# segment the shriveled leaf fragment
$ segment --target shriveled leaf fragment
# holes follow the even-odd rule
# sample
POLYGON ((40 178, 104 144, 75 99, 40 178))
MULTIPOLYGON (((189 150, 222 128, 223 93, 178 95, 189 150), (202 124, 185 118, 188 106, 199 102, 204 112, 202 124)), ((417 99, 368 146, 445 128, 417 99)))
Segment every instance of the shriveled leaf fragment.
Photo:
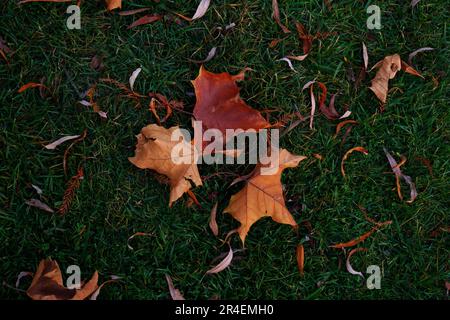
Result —
POLYGON ((368 152, 365 148, 361 147, 355 147, 350 149, 344 154, 344 155, 341 161, 341 173, 344 178, 345 176, 345 172, 344 163, 345 161, 352 152, 357 151, 362 153, 367 156, 368 152))
POLYGON ((410 4, 413 9, 420 1, 421 0, 419 0, 411 0, 411 3, 410 4))
POLYGON ((29 199, 31 200, 27 200, 25 203, 30 206, 35 207, 39 209, 43 210, 50 213, 54 213, 55 211, 50 207, 48 205, 37 199, 29 199))
POLYGON ((305 274, 304 273, 304 246, 301 244, 299 244, 296 249, 296 253, 298 268, 301 275, 305 274))
POLYGON ((242 130, 252 129, 257 130, 271 126, 257 110, 253 109, 242 100, 239 95, 239 88, 236 84, 236 81, 242 80, 244 76, 243 73, 233 76, 226 72, 217 74, 209 72, 202 65, 198 77, 192 82, 195 88, 196 102, 193 113, 196 120, 202 121, 203 125, 206 129, 217 129, 224 133, 229 129, 244 129, 242 130))
POLYGON ((228 267, 230 265, 233 258, 233 251, 230 245, 229 250, 229 251, 227 255, 219 264, 212 268, 207 271, 206 274, 213 274, 218 273, 222 271, 228 267))
POLYGON ((21 93, 27 90, 27 89, 34 88, 39 88, 44 87, 42 88, 49 89, 44 85, 40 83, 30 82, 26 84, 19 88, 18 93, 21 93))
POLYGON ((335 106, 335 100, 336 94, 332 94, 329 105, 327 107, 326 104, 327 88, 325 84, 321 82, 316 82, 317 84, 320 88, 322 92, 320 97, 319 100, 319 110, 324 114, 327 119, 332 120, 342 119, 347 117, 352 114, 351 113, 351 112, 347 110, 343 115, 340 115, 336 110, 334 104, 335 106))
POLYGON ((306 84, 305 84, 302 90, 303 90, 309 87, 310 89, 311 108, 310 117, 310 126, 309 124, 310 129, 313 129, 313 124, 316 107, 316 103, 314 94, 313 89, 313 84, 316 82, 314 81, 310 81, 306 84))
POLYGON ((117 13, 121 16, 126 16, 133 15, 135 14, 144 12, 150 10, 150 8, 148 7, 144 8, 134 9, 133 10, 121 11, 117 13))
POLYGON ((433 51, 434 49, 435 48, 428 47, 424 47, 416 50, 409 54, 408 59, 408 63, 411 64, 412 64, 412 59, 419 53, 429 51, 433 51))
POLYGON ((130 88, 133 92, 134 90, 134 84, 136 80, 136 79, 142 70, 140 67, 133 71, 129 79, 129 82, 130 88))
POLYGON ((188 59, 189 61, 194 63, 201 64, 205 63, 213 59, 216 54, 217 50, 217 47, 213 47, 209 52, 206 58, 202 60, 198 60, 188 59))
POLYGON ((89 299, 90 300, 97 300, 98 297, 102 288, 107 284, 119 281, 121 278, 113 275, 112 277, 111 275, 111 279, 104 282, 99 286, 98 287, 92 294, 89 299))
POLYGON ((272 0, 272 8, 273 12, 272 16, 275 21, 281 28, 284 33, 290 33, 290 31, 286 26, 281 23, 278 2, 277 0, 272 0))
POLYGON ((67 141, 75 139, 80 137, 80 135, 69 135, 71 136, 67 136, 60 138, 53 142, 49 144, 44 146, 45 148, 49 150, 53 150, 58 146, 63 143, 67 141))
POLYGON ((209 0, 201 0, 201 1, 194 15, 191 19, 193 20, 198 19, 204 16, 206 13, 209 7, 211 1, 209 0))
POLYGON ((174 287, 172 280, 170 276, 166 274, 165 276, 168 284, 170 294, 173 300, 185 300, 185 299, 179 290, 174 287))
POLYGON ((364 66, 364 70, 367 70, 368 66, 368 53, 367 48, 365 44, 366 43, 362 43, 363 59, 364 66))
POLYGON ((298 22, 296 22, 296 29, 299 37, 303 44, 303 54, 308 55, 312 47, 312 42, 314 38, 314 36, 308 33, 308 32, 302 23, 298 22))
POLYGON ((115 9, 120 9, 122 5, 122 0, 105 0, 106 4, 107 10, 111 11, 115 9))
POLYGON ((295 72, 296 72, 290 59, 286 57, 276 60, 279 61, 285 61, 288 65, 291 70, 295 72))
POLYGON ((154 124, 150 124, 142 129, 140 134, 137 135, 137 143, 134 157, 129 158, 130 162, 139 168, 144 169, 152 169, 163 175, 167 176, 170 180, 171 191, 170 192, 169 207, 186 192, 191 188, 192 183, 197 186, 203 185, 197 167, 197 155, 193 145, 189 142, 170 139, 173 135, 181 138, 182 134, 178 127, 172 127, 168 129, 154 124), (172 157, 172 149, 177 145, 182 147, 181 154, 175 150, 172 157))
POLYGON ((209 226, 211 230, 215 236, 218 236, 219 232, 218 226, 216 221, 216 217, 217 213, 218 203, 216 202, 211 211, 210 215, 210 219, 209 226))
POLYGON ((344 243, 334 244, 336 245, 331 245, 330 247, 339 249, 342 248, 350 247, 354 246, 359 243, 362 242, 367 239, 370 235, 376 231, 382 226, 391 224, 392 222, 390 219, 389 221, 383 222, 378 225, 374 227, 370 230, 357 238, 344 243))
POLYGON ((284 169, 289 168, 297 167, 300 162, 307 157, 295 155, 284 149, 279 150, 278 165, 272 175, 263 171, 274 163, 264 165, 258 165, 246 181, 246 184, 243 189, 231 197, 228 207, 223 211, 230 214, 242 224, 238 229, 239 235, 243 243, 250 228, 255 222, 264 217, 270 216, 275 222, 297 226, 296 222, 286 207, 281 182, 281 175, 284 169))
POLYGON ((39 194, 37 195, 41 195, 43 194, 43 190, 39 187, 33 184, 31 184, 32 188, 39 194))
POLYGON ((21 271, 17 277, 17 279, 15 285, 16 288, 19 288, 21 280, 22 280, 22 278, 30 276, 31 277, 33 277, 34 274, 31 272, 26 271, 22 271, 22 273, 21 271))
POLYGON ((130 245, 130 241, 134 238, 140 236, 153 236, 153 234, 144 232, 137 232, 135 233, 131 236, 129 237, 127 241, 127 245, 130 250, 134 250, 134 248, 130 245))
POLYGON ((57 262, 49 259, 41 261, 35 274, 31 284, 27 291, 27 295, 34 300, 82 300, 87 298, 98 289, 98 274, 96 270, 91 279, 80 287, 79 289, 71 289, 67 288, 63 285, 63 281, 61 271, 57 262))
POLYGON ((392 170, 395 175, 396 179, 396 184, 398 196, 402 201, 403 197, 401 190, 400 180, 402 179, 409 185, 410 189, 410 200, 406 201, 408 203, 412 203, 416 198, 418 194, 415 185, 410 176, 403 174, 400 168, 400 166, 404 164, 406 162, 406 158, 403 158, 403 162, 401 164, 397 164, 396 160, 392 157, 392 155, 388 152, 386 148, 383 148, 385 154, 387 158, 392 170))
POLYGON ((148 24, 153 23, 162 19, 163 17, 162 15, 156 14, 152 14, 150 15, 146 15, 133 22, 132 24, 127 27, 127 29, 130 29, 139 26, 148 24))
POLYGON ((346 260, 346 268, 349 273, 360 276, 364 279, 364 275, 360 272, 354 270, 350 262, 352 255, 358 252, 365 251, 363 252, 367 251, 367 248, 353 248, 349 253, 346 260))
POLYGON ((372 80, 369 89, 372 90, 377 97, 381 102, 385 103, 387 99, 387 94, 389 89, 388 84, 389 80, 394 78, 398 71, 402 69, 406 72, 418 76, 422 77, 418 72, 408 65, 402 61, 398 53, 390 56, 386 56, 385 58, 374 65, 371 69, 378 69, 376 75, 372 80))

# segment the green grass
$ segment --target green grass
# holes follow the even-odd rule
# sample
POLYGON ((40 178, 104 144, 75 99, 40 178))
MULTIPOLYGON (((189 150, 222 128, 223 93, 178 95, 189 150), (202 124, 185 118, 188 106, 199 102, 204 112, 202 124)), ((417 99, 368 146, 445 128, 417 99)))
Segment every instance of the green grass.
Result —
MULTIPOLYGON (((156 23, 131 30, 126 28, 135 18, 106 13, 102 1, 84 1, 82 7, 82 30, 70 30, 65 27, 66 4, 29 4, 17 6, 15 1, 2 1, 0 33, 14 52, 7 64, 0 60, 1 155, 0 178, 0 272, 3 281, 13 286, 19 271, 34 270, 41 259, 49 257, 57 260, 63 269, 72 264, 79 264, 85 279, 98 269, 102 281, 113 275, 124 277, 122 282, 104 287, 100 299, 169 299, 164 273, 170 274, 176 287, 189 299, 206 299, 216 295, 223 299, 446 299, 444 282, 449 280, 449 236, 445 231, 432 239, 430 232, 440 226, 449 226, 450 190, 448 84, 448 25, 444 1, 423 1, 412 11, 408 1, 332 1, 334 8, 330 12, 322 1, 279 1, 282 20, 295 32, 294 19, 303 22, 311 32, 337 32, 328 38, 315 42, 310 56, 304 62, 294 62, 297 73, 292 72, 285 63, 275 61, 287 54, 301 54, 300 43, 294 32, 274 49, 268 49, 270 40, 284 36, 271 17, 271 1, 214 1, 205 17, 192 23, 156 23), (187 111, 192 111, 195 101, 190 81, 198 74, 198 66, 186 59, 203 59, 213 46, 218 46, 218 55, 205 66, 210 71, 236 73, 245 67, 254 69, 241 84, 241 96, 256 109, 278 109, 278 115, 298 110, 305 115, 309 112, 309 96, 300 89, 309 80, 316 79, 325 83, 331 92, 339 92, 337 108, 348 105, 359 125, 355 127, 342 147, 340 138, 333 139, 335 124, 320 116, 316 117, 314 131, 305 122, 283 137, 280 144, 294 153, 309 156, 298 168, 286 170, 282 179, 289 208, 298 223, 310 220, 315 247, 305 242, 305 274, 302 278, 296 269, 295 248, 308 232, 302 225, 298 236, 288 227, 264 218, 253 226, 246 240, 245 250, 227 270, 212 276, 204 276, 214 258, 228 249, 208 229, 209 210, 218 197, 222 210, 239 186, 226 189, 232 178, 223 176, 205 180, 203 187, 194 190, 203 207, 187 207, 187 196, 168 209, 169 187, 159 183, 152 172, 136 169, 126 158, 134 154, 135 136, 142 127, 154 121, 146 105, 136 109, 132 101, 119 96, 120 91, 109 84, 99 83, 98 102, 109 117, 105 122, 89 109, 78 104, 78 94, 102 78, 109 77, 126 83, 133 69, 143 66, 134 88, 140 93, 159 92, 170 98, 184 100, 187 111), (390 54, 398 53, 406 60, 409 53, 420 47, 431 46, 437 50, 417 55, 413 64, 425 76, 425 80, 400 72, 389 84, 399 89, 390 93, 384 112, 379 113, 379 104, 368 88, 373 71, 357 91, 346 78, 344 57, 357 68, 362 63, 361 42, 365 42, 369 50, 370 65, 390 54), (361 245, 369 252, 356 254, 353 259, 355 269, 364 271, 368 265, 378 264, 383 269, 382 290, 368 290, 361 280, 345 271, 345 257, 342 251, 329 248, 331 244, 352 239, 372 228, 357 207, 362 204, 376 220, 393 220, 361 245), (28 207, 24 201, 37 196, 30 185, 35 184, 44 190, 43 200, 53 207, 60 205, 67 181, 80 163, 85 167, 85 177, 70 211, 62 217, 28 207), (416 183, 419 195, 412 205, 399 200, 394 189, 395 181, 382 150, 384 145, 395 155, 404 154, 409 160, 402 168, 416 183), (53 151, 43 149, 41 144, 67 134, 79 134, 88 129, 87 138, 71 150, 68 176, 64 175, 62 164, 65 145, 53 151), (367 31, 365 7, 377 3, 382 9, 382 30, 367 31), (55 98, 41 99, 37 88, 18 94, 18 88, 29 81, 38 82, 45 76, 55 98), (360 145, 369 149, 369 157, 354 153, 346 163, 347 180, 339 172, 340 160, 347 149, 360 145), (105 69, 99 73, 90 69, 89 62, 94 54, 104 56, 105 69), (225 36, 218 36, 214 28, 236 22, 236 28, 225 36), (139 237, 132 240, 133 251, 127 248, 127 238, 136 232, 154 233, 153 237, 139 237), (429 158, 433 165, 433 177, 415 157, 429 158), (321 153, 325 160, 314 159, 312 153, 321 153), (436 88, 432 76, 440 78, 436 88)), ((161 1, 158 5, 148 1, 124 1, 124 10, 152 5, 152 12, 194 14, 198 1, 161 1)), ((200 165, 201 176, 225 171, 245 174, 250 167, 200 165)), ((221 238, 239 224, 228 215, 218 215, 221 238)), ((176 112, 167 125, 190 127, 190 116, 176 112)), ((25 294, 0 286, 0 298, 26 299, 25 294)), ((236 237, 232 242, 233 249, 242 246, 236 237)))

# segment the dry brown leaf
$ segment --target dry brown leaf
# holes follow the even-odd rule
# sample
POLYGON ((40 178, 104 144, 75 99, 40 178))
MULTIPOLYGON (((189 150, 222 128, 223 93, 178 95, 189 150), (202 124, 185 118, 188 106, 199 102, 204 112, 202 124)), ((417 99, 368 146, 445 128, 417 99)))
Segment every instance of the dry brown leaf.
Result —
POLYGON ((84 179, 84 172, 82 167, 80 167, 76 175, 72 177, 71 178, 67 184, 67 186, 63 196, 63 200, 61 205, 58 210, 58 214, 63 215, 67 213, 75 197, 77 189, 79 188, 81 180, 84 179))
POLYGON ((27 291, 27 295, 34 300, 83 300, 87 298, 97 290, 98 286, 98 274, 96 270, 91 279, 79 289, 69 289, 64 286, 61 272, 57 262, 49 259, 41 261, 35 274, 31 284, 27 291))
POLYGON ((278 2, 277 0, 272 0, 272 8, 273 12, 272 16, 276 22, 281 28, 284 33, 289 33, 291 32, 286 26, 281 23, 278 2))
POLYGON ((392 223, 392 221, 388 220, 390 221, 383 222, 378 225, 374 227, 370 230, 357 238, 344 243, 335 244, 330 246, 332 248, 342 248, 354 246, 359 243, 364 241, 365 240, 373 233, 378 230, 381 226, 388 225, 392 223))
POLYGON ((31 200, 27 200, 25 203, 30 206, 35 207, 39 209, 43 210, 50 213, 54 213, 55 211, 46 204, 41 201, 37 199, 29 199, 31 200))
POLYGON ((301 244, 299 244, 296 249, 296 253, 298 268, 301 275, 304 275, 304 246, 301 244))
POLYGON ((229 250, 229 251, 227 255, 219 264, 212 268, 207 271, 206 274, 213 274, 218 273, 222 271, 228 267, 230 265, 233 258, 233 251, 230 245, 229 250))
POLYGON ((302 41, 303 45, 303 54, 308 55, 311 50, 312 46, 312 42, 314 38, 314 36, 309 34, 303 24, 297 21, 296 22, 296 29, 299 37, 302 41))
POLYGON ((358 275, 364 278, 363 274, 360 272, 354 270, 350 262, 352 255, 358 252, 364 251, 365 253, 367 250, 367 248, 353 248, 349 253, 346 260, 346 268, 348 272, 354 275, 358 275))
POLYGON ((365 148, 361 147, 356 147, 349 149, 344 155, 341 161, 341 173, 344 178, 345 176, 345 172, 344 163, 345 161, 352 152, 357 151, 363 153, 364 155, 368 155, 368 151, 365 148))
POLYGON ((255 222, 264 217, 269 216, 276 222, 296 226, 297 224, 285 205, 282 187, 280 179, 283 170, 287 168, 292 168, 298 166, 299 162, 307 157, 294 155, 282 148, 279 153, 278 166, 277 173, 270 175, 262 175, 261 173, 264 166, 258 165, 252 174, 248 179, 243 189, 231 197, 228 207, 223 211, 230 214, 241 223, 238 232, 243 243, 250 228, 255 222))
POLYGON ((227 129, 241 129, 245 130, 250 129, 258 130, 264 128, 268 128, 270 125, 262 116, 258 111, 253 109, 242 100, 239 95, 239 88, 236 84, 236 81, 244 80, 244 72, 233 76, 226 72, 218 74, 207 71, 202 65, 198 77, 192 82, 195 88, 196 102, 193 113, 196 119, 202 122, 205 129, 217 129, 225 134, 227 129))
POLYGON ((107 10, 111 11, 115 9, 121 9, 122 5, 122 0, 105 0, 106 4, 107 10))
POLYGON ((402 61, 398 53, 390 56, 386 56, 385 58, 374 65, 371 69, 378 69, 378 70, 375 76, 372 80, 369 89, 372 90, 377 97, 381 102, 385 103, 387 98, 387 94, 389 89, 388 83, 390 79, 393 79, 398 71, 402 69, 406 72, 414 75, 422 77, 418 72, 408 65, 402 61))
POLYGON ((27 90, 27 89, 34 88, 41 88, 49 89, 44 85, 40 83, 30 82, 26 84, 19 88, 18 93, 21 93, 27 90))
POLYGON ((340 131, 345 125, 350 124, 355 124, 355 125, 359 123, 355 120, 345 120, 337 124, 336 128, 336 132, 335 133, 334 138, 336 138, 340 131))
POLYGON ((185 299, 179 290, 174 287, 172 280, 170 276, 166 274, 165 276, 168 284, 170 294, 173 300, 185 300, 185 299))
POLYGON ((171 127, 169 130, 155 124, 150 124, 142 129, 140 134, 137 135, 137 143, 134 157, 130 157, 129 161, 139 168, 144 169, 151 169, 170 178, 170 185, 171 187, 169 205, 170 206, 186 192, 192 187, 191 181, 196 186, 201 186, 202 182, 198 171, 197 164, 196 153, 193 145, 187 142, 172 141, 171 135, 181 133, 178 127, 171 127), (173 159, 171 155, 173 148, 180 143, 184 148, 184 155, 177 154, 178 159, 173 159), (184 160, 189 163, 176 163, 184 160))
POLYGON ((117 13, 121 16, 126 16, 133 15, 135 14, 144 12, 149 10, 152 8, 147 7, 146 8, 132 9, 134 10, 121 11, 117 13))
POLYGON ((418 194, 415 185, 410 176, 403 174, 400 168, 400 166, 404 164, 406 162, 406 158, 403 158, 402 162, 398 165, 396 161, 392 156, 387 150, 386 148, 383 148, 384 151, 392 170, 394 173, 396 178, 396 182, 397 192, 400 199, 402 201, 403 197, 401 190, 400 180, 402 179, 409 185, 410 189, 410 200, 406 201, 408 203, 412 203, 416 198, 418 194))
POLYGON ((218 206, 218 202, 216 202, 211 211, 210 215, 210 219, 209 226, 211 230, 215 236, 218 236, 219 232, 218 226, 216 220, 217 210, 218 206))
POLYGON ((158 14, 153 14, 149 15, 146 15, 133 22, 132 24, 127 27, 127 29, 131 29, 135 27, 148 24, 153 23, 157 21, 162 20, 163 16, 158 14))

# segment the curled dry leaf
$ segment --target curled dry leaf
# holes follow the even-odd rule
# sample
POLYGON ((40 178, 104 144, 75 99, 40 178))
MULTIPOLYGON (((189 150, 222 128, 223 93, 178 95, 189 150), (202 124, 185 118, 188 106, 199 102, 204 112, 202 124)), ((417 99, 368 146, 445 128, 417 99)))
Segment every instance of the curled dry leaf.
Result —
POLYGON ((27 89, 34 88, 44 88, 48 90, 48 88, 44 85, 40 83, 30 82, 26 84, 19 88, 18 93, 21 93, 27 90, 27 89))
POLYGON ((290 33, 290 31, 286 26, 281 23, 278 2, 277 0, 272 0, 272 8, 273 12, 272 16, 275 21, 281 28, 284 33, 290 33))
POLYGON ((15 285, 16 288, 19 288, 20 284, 20 283, 22 279, 23 278, 28 276, 33 277, 34 274, 31 272, 21 271, 23 272, 20 272, 17 278, 15 285))
POLYGON ((89 299, 90 300, 97 300, 98 297, 102 288, 107 284, 119 281, 121 278, 113 275, 112 277, 111 275, 111 279, 104 282, 99 286, 98 287, 92 294, 89 299))
POLYGON ((230 245, 229 250, 229 251, 227 255, 219 264, 212 268, 207 271, 206 274, 213 274, 218 273, 222 271, 228 267, 230 265, 233 258, 233 251, 230 245))
POLYGON ((364 66, 364 70, 367 70, 368 66, 368 53, 367 48, 365 44, 366 43, 362 43, 363 60, 364 66))
POLYGON ((316 106, 315 98, 313 90, 313 83, 314 85, 315 81, 309 81, 309 82, 305 84, 302 90, 303 90, 309 87, 310 89, 311 108, 310 119, 310 126, 309 124, 310 129, 313 129, 313 124, 316 106))
POLYGON ((322 92, 319 101, 319 107, 320 111, 324 114, 327 119, 332 120, 342 119, 347 117, 352 114, 351 113, 350 111, 346 111, 343 115, 339 115, 339 114, 334 107, 336 94, 333 94, 330 100, 329 106, 327 108, 326 104, 327 88, 325 84, 321 82, 316 82, 317 84, 320 88, 322 92))
POLYGON ((150 233, 140 232, 136 232, 136 233, 129 237, 127 241, 127 245, 130 250, 134 250, 134 248, 129 244, 132 239, 138 236, 152 236, 154 235, 150 233))
POLYGON ((295 72, 297 72, 294 68, 292 62, 289 58, 285 57, 277 60, 278 61, 285 61, 288 65, 291 70, 295 72))
POLYGON ((301 244, 299 244, 296 249, 296 253, 298 268, 301 275, 305 274, 304 273, 304 246, 301 244))
POLYGON ((406 158, 403 158, 403 160, 401 164, 397 164, 396 160, 392 157, 392 155, 388 152, 386 148, 383 148, 385 154, 387 158, 392 170, 395 175, 396 179, 396 184, 398 196, 402 201, 403 197, 401 190, 400 180, 402 179, 409 185, 410 189, 410 200, 406 201, 408 203, 412 203, 416 198, 418 194, 415 185, 410 176, 403 174, 400 168, 400 166, 404 164, 406 162, 406 158))
POLYGON ((153 23, 157 21, 162 20, 163 16, 158 14, 153 14, 149 15, 146 15, 133 22, 132 24, 127 27, 127 29, 131 29, 135 27, 148 24, 153 23))
POLYGON ((150 10, 150 8, 148 7, 144 8, 134 9, 133 10, 121 11, 117 13, 121 16, 126 16, 133 15, 135 14, 144 12, 150 10))
POLYGON ((105 0, 106 4, 107 10, 111 11, 115 9, 120 9, 122 5, 122 0, 105 0))
POLYGON ((61 271, 57 262, 49 259, 41 261, 35 274, 31 284, 27 291, 27 295, 34 300, 83 300, 87 298, 97 290, 98 286, 98 272, 95 271, 91 279, 78 289, 71 289, 64 287, 61 271))
POLYGON ((336 132, 335 133, 334 138, 336 138, 340 131, 345 125, 349 124, 353 124, 355 125, 359 123, 355 120, 345 120, 337 124, 336 128, 336 132))
POLYGON ((134 157, 130 157, 129 161, 140 169, 152 169, 163 175, 167 176, 170 180, 171 191, 170 192, 169 207, 186 192, 191 188, 192 183, 197 186, 203 185, 197 167, 197 153, 192 144, 183 140, 183 142, 173 141, 172 137, 183 137, 182 133, 178 127, 173 127, 166 129, 155 124, 151 124, 143 128, 137 136, 137 143, 134 157), (182 147, 182 154, 175 152, 172 155, 172 149, 177 145, 182 147))
POLYGON ((270 216, 275 222, 297 226, 296 222, 286 207, 283 195, 283 190, 280 179, 283 169, 297 167, 300 162, 307 157, 294 155, 282 148, 279 152, 279 158, 274 160, 278 162, 276 167, 276 172, 269 174, 263 170, 270 170, 269 165, 272 169, 274 164, 272 161, 266 165, 258 164, 255 169, 247 180, 243 189, 231 197, 228 207, 223 211, 230 214, 241 223, 238 232, 243 243, 250 228, 255 222, 264 217, 270 216))
POLYGON ((209 72, 202 65, 198 77, 192 81, 195 89, 196 103, 193 112, 194 116, 197 120, 201 121, 205 129, 217 129, 224 133, 229 129, 244 129, 242 130, 252 129, 257 130, 271 126, 262 116, 259 112, 253 109, 242 100, 239 95, 239 88, 236 84, 236 81, 244 80, 244 72, 233 76, 226 72, 217 74, 209 72))
POLYGON ((149 106, 149 110, 152 112, 155 117, 158 124, 159 125, 164 122, 168 120, 168 118, 172 115, 173 111, 172 109, 175 109, 179 111, 182 111, 183 107, 184 107, 182 102, 175 100, 171 100, 169 101, 164 95, 157 93, 150 93, 148 94, 151 99, 149 106), (163 106, 166 110, 166 114, 162 120, 160 118, 156 110, 158 106, 163 106))
POLYGON ((71 136, 67 136, 60 138, 53 142, 44 146, 45 148, 49 150, 53 150, 58 146, 63 143, 70 140, 76 139, 80 137, 80 135, 69 135, 71 136))
POLYGON ((43 210, 50 213, 54 213, 55 211, 46 204, 41 201, 37 199, 29 199, 31 200, 27 200, 25 203, 30 206, 35 207, 39 209, 43 210))
POLYGON ((209 52, 206 58, 202 60, 196 60, 188 59, 189 61, 194 63, 201 64, 205 63, 213 59, 216 54, 217 50, 217 47, 213 47, 209 52))
POLYGON ((364 251, 365 253, 367 250, 367 248, 353 248, 349 253, 346 260, 346 268, 349 273, 360 276, 364 278, 364 275, 360 272, 354 270, 350 262, 352 255, 358 252, 364 251))
POLYGON ((390 219, 389 221, 383 222, 378 225, 374 227, 370 230, 357 238, 344 243, 335 244, 330 246, 332 248, 337 248, 337 249, 354 246, 359 243, 362 242, 367 239, 370 235, 376 231, 382 226, 391 224, 392 222, 390 219))
POLYGON ((218 225, 216 221, 217 210, 218 206, 218 202, 216 202, 211 211, 210 215, 210 219, 209 226, 211 230, 215 236, 218 236, 219 232, 218 225))
POLYGON ((428 47, 424 47, 416 50, 409 54, 408 59, 408 63, 411 64, 412 64, 412 59, 419 53, 429 51, 433 51, 434 49, 435 48, 428 47))
POLYGON ((210 0, 201 0, 201 1, 194 15, 191 19, 191 20, 195 20, 200 18, 203 17, 206 13, 208 9, 210 4, 210 0))
POLYGON ((401 69, 408 73, 418 76, 422 77, 417 71, 402 61, 398 54, 393 54, 395 55, 387 56, 382 60, 375 64, 371 69, 378 69, 378 70, 375 76, 372 80, 369 89, 372 90, 377 97, 381 102, 385 103, 387 98, 387 94, 389 89, 388 84, 389 80, 394 78, 397 72, 401 69))
POLYGON ((309 34, 303 24, 297 21, 295 24, 298 35, 303 44, 303 54, 308 55, 312 47, 312 42, 314 38, 314 36, 309 34))
POLYGON ((349 149, 344 155, 341 161, 341 173, 344 178, 345 176, 345 172, 344 163, 345 161, 352 152, 357 151, 363 153, 364 155, 368 155, 368 151, 365 148, 361 147, 356 147, 349 149))
POLYGON ((134 90, 134 84, 136 80, 136 79, 142 70, 140 67, 133 71, 129 79, 129 82, 130 88, 133 92, 134 90))
POLYGON ((170 276, 166 274, 165 276, 168 284, 170 294, 173 300, 185 300, 185 299, 179 290, 174 287, 172 280, 170 276))

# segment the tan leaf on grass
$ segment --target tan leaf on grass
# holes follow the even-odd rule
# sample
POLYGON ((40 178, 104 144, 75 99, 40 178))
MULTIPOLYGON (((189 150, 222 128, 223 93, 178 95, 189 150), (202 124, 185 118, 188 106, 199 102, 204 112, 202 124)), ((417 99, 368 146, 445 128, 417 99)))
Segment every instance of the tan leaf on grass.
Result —
POLYGON ((362 43, 363 60, 364 66, 364 70, 367 70, 368 66, 368 53, 367 48, 365 44, 366 43, 362 43))
POLYGON ((63 285, 63 281, 61 271, 57 262, 49 259, 41 261, 30 286, 26 292, 28 296, 34 300, 83 300, 87 298, 97 290, 98 286, 98 272, 95 271, 91 279, 78 289, 71 289, 67 288, 63 285))
POLYGON ((50 213, 54 213, 55 211, 46 204, 41 201, 37 199, 29 199, 31 200, 27 200, 25 203, 30 206, 35 207, 39 209, 43 210, 50 213))
POLYGON ((281 28, 284 33, 289 33, 291 32, 286 26, 281 23, 278 2, 277 0, 272 0, 272 8, 273 12, 272 17, 281 28))
POLYGON ((300 162, 307 157, 294 155, 282 148, 279 153, 278 166, 275 174, 262 174, 262 169, 268 169, 269 164, 264 166, 259 164, 248 179, 243 189, 231 197, 228 207, 223 211, 230 214, 241 223, 238 232, 243 243, 250 228, 255 222, 264 217, 270 216, 275 222, 297 226, 296 222, 286 207, 281 182, 281 175, 284 169, 289 168, 297 167, 300 162))
POLYGON ((205 63, 213 59, 216 54, 217 50, 217 47, 213 47, 209 52, 206 58, 202 60, 198 60, 188 59, 189 61, 194 63, 201 64, 205 63))
POLYGON ((134 90, 134 84, 136 80, 136 79, 142 70, 140 67, 133 71, 129 79, 129 82, 130 88, 133 92, 134 90))
POLYGON ((120 9, 122 6, 122 0, 105 0, 107 8, 107 10, 111 11, 115 9, 120 9))
POLYGON ((185 299, 179 290, 174 287, 172 280, 170 276, 166 274, 165 276, 168 284, 170 294, 173 300, 185 300, 185 299))
POLYGON ((385 103, 387 99, 387 95, 389 88, 388 84, 389 80, 394 78, 397 73, 401 69, 408 73, 418 76, 422 77, 417 71, 402 61, 398 53, 393 55, 387 56, 382 60, 376 63, 371 69, 378 69, 378 70, 375 76, 372 80, 369 89, 372 90, 377 97, 381 102, 385 103))
POLYGON ((198 6, 194 15, 192 18, 190 18, 181 14, 177 14, 179 17, 187 21, 192 21, 200 18, 204 16, 206 13, 209 7, 211 1, 209 0, 201 0, 201 1, 198 6))
POLYGON ((69 135, 71 136, 67 136, 60 138, 53 142, 44 146, 45 148, 49 150, 53 150, 58 146, 63 143, 70 140, 76 139, 80 137, 80 135, 69 135))
POLYGON ((362 153, 367 156, 368 152, 365 148, 358 146, 360 147, 355 147, 348 150, 344 155, 341 161, 341 173, 343 177, 345 177, 345 173, 344 164, 345 161, 352 152, 357 151, 362 153))
POLYGON ((349 253, 346 260, 346 268, 349 273, 360 276, 364 278, 364 275, 360 272, 354 270, 350 262, 352 255, 358 252, 364 251, 365 253, 367 250, 367 248, 353 248, 349 253))
POLYGON ((218 202, 216 202, 211 211, 210 215, 210 219, 209 226, 211 230, 215 236, 218 236, 219 232, 218 225, 216 221, 217 210, 218 206, 218 202))
POLYGON ((408 59, 408 63, 411 64, 412 64, 412 59, 419 53, 429 51, 433 51, 434 49, 435 48, 428 47, 424 47, 416 50, 409 54, 408 59))
POLYGON ((138 19, 128 26, 127 29, 131 29, 138 26, 149 24, 153 23, 157 21, 162 20, 163 16, 158 14, 152 14, 150 15, 146 15, 138 19))
POLYGON ((170 180, 171 191, 170 192, 169 207, 194 185, 201 186, 202 182, 198 171, 195 147, 191 144, 185 141, 181 142, 177 140, 173 141, 172 136, 182 137, 182 133, 178 127, 172 127, 168 129, 154 124, 150 124, 142 129, 140 134, 137 135, 137 143, 134 157, 130 157, 129 161, 139 168, 144 169, 152 169, 163 175, 167 176, 170 180), (175 151, 172 157, 172 150, 177 145, 182 147, 182 154, 175 151))
POLYGON ((129 237, 127 241, 127 245, 130 250, 134 250, 134 248, 130 245, 130 241, 134 238, 140 236, 153 236, 155 235, 151 233, 141 232, 137 232, 135 233, 129 237))
POLYGON ((121 16, 126 16, 133 15, 135 14, 144 12, 149 10, 152 8, 147 7, 146 8, 132 9, 134 10, 121 11, 117 13, 121 16))
POLYGON ((230 265, 233 258, 233 251, 230 245, 228 254, 226 256, 219 264, 212 268, 207 271, 206 274, 213 274, 218 273, 222 271, 228 267, 230 265))
POLYGON ((401 200, 403 200, 403 196, 401 190, 400 180, 402 179, 409 185, 410 189, 410 200, 406 201, 408 203, 412 203, 416 198, 418 194, 415 185, 410 176, 403 174, 400 168, 406 161, 406 158, 403 158, 403 161, 399 164, 398 165, 396 161, 392 156, 387 150, 386 148, 383 148, 385 154, 387 158, 392 170, 394 173, 396 178, 396 182, 397 192, 400 199, 401 200))

